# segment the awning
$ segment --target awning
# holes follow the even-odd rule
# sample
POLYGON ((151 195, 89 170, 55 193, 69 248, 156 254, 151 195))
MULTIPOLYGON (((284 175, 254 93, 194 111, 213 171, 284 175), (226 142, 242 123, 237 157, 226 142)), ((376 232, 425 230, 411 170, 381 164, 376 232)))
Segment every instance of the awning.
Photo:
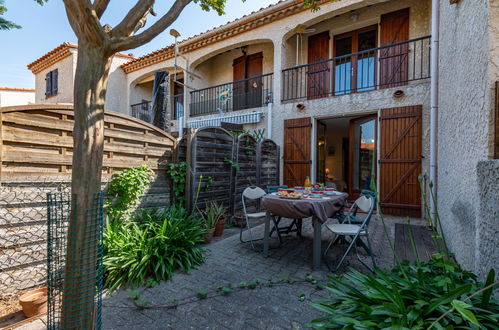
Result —
POLYGON ((195 129, 210 126, 220 126, 222 122, 227 122, 237 124, 243 124, 258 123, 262 121, 263 117, 263 111, 253 112, 240 114, 219 116, 202 119, 194 120, 189 120, 186 127, 195 129))

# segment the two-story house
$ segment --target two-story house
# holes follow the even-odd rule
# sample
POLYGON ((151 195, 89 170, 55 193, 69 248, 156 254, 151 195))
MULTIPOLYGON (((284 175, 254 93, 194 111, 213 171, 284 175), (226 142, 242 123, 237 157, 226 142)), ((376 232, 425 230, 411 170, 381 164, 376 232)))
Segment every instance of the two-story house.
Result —
MULTIPOLYGON (((302 185, 308 175, 316 182, 331 182, 353 198, 375 178, 383 211, 388 214, 419 217, 424 213, 418 176, 430 172, 430 149, 438 155, 438 179, 437 192, 444 229, 452 236, 449 242, 452 250, 466 267, 482 272, 489 265, 499 265, 498 253, 487 253, 491 246, 497 245, 498 177, 499 140, 498 133, 499 109, 496 83, 499 79, 499 1, 465 0, 455 1, 439 0, 440 10, 433 8, 440 48, 438 78, 431 76, 432 0, 353 0, 321 1, 321 10, 314 12, 302 7, 302 0, 285 0, 211 30, 135 59, 116 54, 107 93, 107 108, 150 121, 153 116, 151 104, 155 73, 160 70, 169 72, 169 131, 177 134, 191 128, 219 125, 223 122, 243 124, 245 130, 262 132, 281 146, 282 160, 281 182, 289 186, 302 185), (438 115, 430 124, 431 82, 438 93, 438 115), (430 145, 431 126, 439 144, 430 145)), ((50 101, 49 73, 64 61, 58 58, 61 47, 75 54, 67 65, 74 69, 76 46, 64 44, 29 66, 37 76, 37 103, 50 101)), ((60 68, 57 75, 71 87, 74 71, 68 69, 64 79, 60 68)), ((57 102, 72 102, 69 98, 52 99, 57 102)))

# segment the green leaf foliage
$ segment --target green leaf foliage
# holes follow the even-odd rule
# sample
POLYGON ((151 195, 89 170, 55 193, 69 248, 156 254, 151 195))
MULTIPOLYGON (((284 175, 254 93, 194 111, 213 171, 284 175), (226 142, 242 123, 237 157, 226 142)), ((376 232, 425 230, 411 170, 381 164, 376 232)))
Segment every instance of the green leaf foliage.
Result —
POLYGON ((141 197, 146 191, 154 177, 154 174, 151 168, 146 164, 141 166, 128 168, 114 175, 113 176, 107 190, 107 195, 112 198, 111 200, 106 203, 105 209, 106 213, 114 218, 123 218, 132 213, 134 208, 139 202, 141 197))
MULTIPOLYGON (((437 329, 496 329, 499 322, 499 301, 490 295, 490 290, 479 291, 487 285, 478 281, 475 275, 462 269, 453 261, 444 254, 438 254, 428 261, 412 265, 405 261, 391 270, 376 270, 374 274, 364 274, 353 269, 340 277, 330 276, 328 284, 325 288, 332 294, 327 298, 311 303, 313 307, 324 313, 323 317, 311 321, 306 326, 317 329, 426 329, 441 316, 444 316, 433 326, 437 329)), ((493 279, 489 276, 487 283, 492 283, 493 279)))
POLYGON ((106 273, 105 278, 105 286, 112 291, 127 285, 139 286, 144 285, 150 286, 160 281, 169 279, 173 276, 173 272, 178 269, 187 272, 204 262, 204 249, 198 245, 203 242, 205 230, 201 220, 194 218, 184 209, 178 206, 173 206, 166 210, 145 210, 132 218, 125 220, 118 218, 111 218, 108 222, 104 232, 104 243, 105 251, 103 261, 106 273))
POLYGON ((185 190, 186 186, 187 168, 187 162, 180 162, 178 163, 172 163, 168 164, 168 174, 173 182, 173 192, 177 203, 181 204, 185 203, 185 190))

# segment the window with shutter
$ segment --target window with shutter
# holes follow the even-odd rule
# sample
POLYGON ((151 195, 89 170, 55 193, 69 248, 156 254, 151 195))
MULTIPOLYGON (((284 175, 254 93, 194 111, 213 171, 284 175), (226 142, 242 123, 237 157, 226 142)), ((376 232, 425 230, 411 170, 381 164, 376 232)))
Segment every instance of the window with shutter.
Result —
POLYGON ((46 89, 45 96, 48 97, 55 95, 58 93, 58 68, 47 73, 45 78, 46 84, 46 89))

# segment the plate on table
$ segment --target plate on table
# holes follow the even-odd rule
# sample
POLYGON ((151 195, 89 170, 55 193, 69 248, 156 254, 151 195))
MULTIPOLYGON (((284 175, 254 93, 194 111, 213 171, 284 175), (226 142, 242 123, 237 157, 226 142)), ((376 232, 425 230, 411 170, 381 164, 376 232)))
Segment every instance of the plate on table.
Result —
POLYGON ((279 195, 277 196, 283 199, 300 199, 304 197, 302 196, 295 196, 297 197, 291 196, 279 196, 279 195))

